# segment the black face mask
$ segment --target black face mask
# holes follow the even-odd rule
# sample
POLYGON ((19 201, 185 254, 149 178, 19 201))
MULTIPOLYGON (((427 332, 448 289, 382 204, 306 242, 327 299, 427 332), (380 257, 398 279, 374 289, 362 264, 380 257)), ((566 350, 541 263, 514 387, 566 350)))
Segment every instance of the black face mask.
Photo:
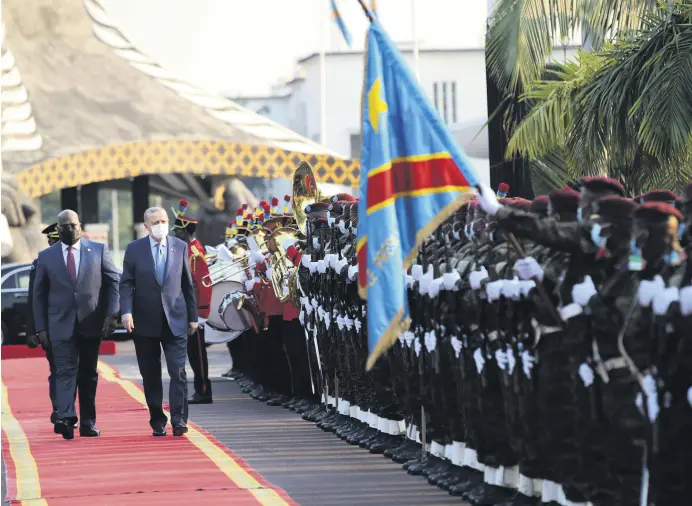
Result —
POLYGON ((73 245, 78 242, 81 236, 81 231, 77 229, 71 228, 66 229, 59 229, 59 236, 61 241, 69 246, 73 245))

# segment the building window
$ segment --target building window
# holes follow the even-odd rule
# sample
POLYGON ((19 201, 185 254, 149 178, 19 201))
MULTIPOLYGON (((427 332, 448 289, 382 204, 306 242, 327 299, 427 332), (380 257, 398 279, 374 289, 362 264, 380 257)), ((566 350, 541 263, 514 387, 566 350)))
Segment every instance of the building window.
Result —
POLYGON ((433 94, 434 104, 435 108, 439 110, 438 97, 438 84, 436 81, 433 85, 433 94))
POLYGON ((361 133, 355 134, 350 134, 350 157, 355 160, 359 160, 361 156, 362 140, 361 133))
POLYGON ((442 85, 442 98, 443 118, 445 123, 448 123, 448 119, 447 98, 447 82, 443 82, 442 85))
POLYGON ((455 123, 457 122, 457 113, 456 90, 456 82, 451 82, 451 108, 452 122, 455 123))

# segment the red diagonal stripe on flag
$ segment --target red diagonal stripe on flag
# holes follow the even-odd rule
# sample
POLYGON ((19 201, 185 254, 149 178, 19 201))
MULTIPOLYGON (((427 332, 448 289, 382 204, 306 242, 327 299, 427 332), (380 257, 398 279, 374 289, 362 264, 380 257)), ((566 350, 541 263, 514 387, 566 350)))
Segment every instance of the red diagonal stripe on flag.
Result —
POLYGON ((411 196, 419 193, 423 194, 437 190, 468 187, 470 185, 451 157, 422 160, 412 159, 403 159, 392 161, 391 168, 384 170, 376 170, 368 177, 367 208, 369 214, 389 204, 396 197, 411 196))

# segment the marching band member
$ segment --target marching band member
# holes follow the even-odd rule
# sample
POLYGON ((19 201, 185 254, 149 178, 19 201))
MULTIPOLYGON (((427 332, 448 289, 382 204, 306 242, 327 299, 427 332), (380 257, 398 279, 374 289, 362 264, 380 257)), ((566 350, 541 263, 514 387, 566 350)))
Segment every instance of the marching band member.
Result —
MULTIPOLYGON (((212 291, 211 287, 206 287, 201 280, 210 273, 206 259, 204 245, 195 237, 198 221, 187 216, 188 204, 187 200, 180 200, 178 209, 174 211, 176 216, 172 231, 173 235, 187 243, 191 274, 196 297, 199 322, 203 324, 209 315, 212 291)), ((190 364, 194 374, 194 393, 188 400, 188 404, 209 404, 213 403, 211 379, 209 379, 207 350, 204 339, 204 325, 198 325, 195 334, 189 337, 187 347, 190 364)))

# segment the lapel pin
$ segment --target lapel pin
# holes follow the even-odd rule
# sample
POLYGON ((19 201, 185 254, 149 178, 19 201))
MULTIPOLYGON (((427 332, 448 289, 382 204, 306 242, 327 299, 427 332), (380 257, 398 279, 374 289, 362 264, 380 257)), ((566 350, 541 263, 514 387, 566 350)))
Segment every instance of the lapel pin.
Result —
POLYGON ((87 248, 87 252, 90 252, 91 250, 91 248, 87 248))

